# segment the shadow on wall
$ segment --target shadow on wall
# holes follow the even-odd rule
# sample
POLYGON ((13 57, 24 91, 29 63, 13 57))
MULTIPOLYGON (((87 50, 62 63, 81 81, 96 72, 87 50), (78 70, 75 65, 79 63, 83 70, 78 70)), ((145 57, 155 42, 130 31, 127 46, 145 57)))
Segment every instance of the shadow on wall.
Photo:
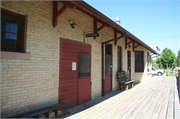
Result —
MULTIPOLYGON (((151 66, 148 66, 147 68, 147 61, 144 65, 144 72, 134 72, 133 75, 133 80, 135 80, 135 82, 140 83, 146 83, 150 80, 151 80, 152 77, 151 72, 151 66), (149 71, 147 73, 147 69, 148 67, 149 71)), ((146 60, 146 59, 145 58, 145 60, 146 60)))
POLYGON ((151 77, 151 75, 148 75, 141 72, 137 73, 134 73, 133 76, 133 80, 135 80, 135 82, 140 83, 146 83, 151 77))

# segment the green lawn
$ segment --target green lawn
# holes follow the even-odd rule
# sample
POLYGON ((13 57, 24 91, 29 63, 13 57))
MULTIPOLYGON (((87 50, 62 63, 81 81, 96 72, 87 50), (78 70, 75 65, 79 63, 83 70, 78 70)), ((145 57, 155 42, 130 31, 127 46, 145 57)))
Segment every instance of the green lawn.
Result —
POLYGON ((173 73, 170 71, 168 72, 168 76, 176 76, 178 77, 178 71, 176 75, 175 75, 175 71, 173 71, 173 73))
POLYGON ((169 72, 168 76, 175 76, 175 72, 171 73, 173 72, 169 72))

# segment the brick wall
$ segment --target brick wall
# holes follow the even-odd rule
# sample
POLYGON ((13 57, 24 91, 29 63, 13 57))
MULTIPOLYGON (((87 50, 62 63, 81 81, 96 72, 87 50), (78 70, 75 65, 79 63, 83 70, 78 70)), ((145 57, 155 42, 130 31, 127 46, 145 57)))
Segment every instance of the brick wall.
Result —
MULTIPOLYGON (((149 80, 151 79, 151 72, 150 74, 151 70, 149 72, 147 72, 147 53, 148 51, 150 55, 151 53, 151 52, 143 47, 141 46, 138 47, 134 50, 137 51, 144 51, 144 72, 135 72, 135 61, 134 56, 135 58, 135 53, 132 54, 132 59, 133 59, 131 64, 132 68, 133 81, 134 79, 136 83, 137 82, 145 83, 149 80)), ((149 68, 151 69, 151 67, 149 68)))
MULTIPOLYGON (((99 32, 100 37, 98 37, 94 40, 92 37, 84 38, 84 32, 88 33, 93 31, 93 18, 75 9, 68 8, 58 19, 58 22, 56 28, 53 28, 52 24, 52 20, 53 2, 51 1, 1 1, 1 8, 9 10, 26 16, 26 53, 31 53, 31 59, 27 60, 15 59, 1 59, 2 76, 1 79, 1 111, 2 117, 5 117, 25 112, 31 110, 50 105, 58 102, 59 75, 60 43, 60 37, 77 41, 84 42, 91 45, 91 79, 92 83, 91 92, 91 99, 101 96, 102 83, 101 82, 102 78, 101 49, 101 43, 114 38, 114 29, 106 27, 99 32), (72 29, 70 24, 71 20, 79 26, 72 29)), ((127 49, 125 49, 125 39, 123 38, 118 41, 116 46, 114 46, 114 42, 111 43, 113 47, 112 51, 113 53, 112 62, 113 66, 112 73, 112 89, 115 90, 119 89, 116 75, 117 67, 117 45, 121 46, 122 50, 122 70, 127 71, 127 49)), ((139 79, 139 77, 134 72, 134 67, 133 69, 134 61, 134 53, 131 48, 127 48, 131 51, 131 56, 132 60, 131 64, 132 68, 132 78, 139 79)), ((59 9, 63 6, 60 2, 59 4, 59 9)), ((98 27, 102 24, 98 23, 98 27)))
POLYGON ((53 104, 58 102, 58 98, 59 64, 59 40, 60 36, 59 32, 52 27, 52 2, 48 1, 44 2, 16 1, 11 1, 7 2, 2 0, 1 7, 8 10, 21 14, 26 16, 26 25, 27 29, 26 40, 26 52, 31 54, 31 60, 11 59, 1 59, 2 66, 1 89, 1 116, 5 117, 35 109, 45 106, 53 104))

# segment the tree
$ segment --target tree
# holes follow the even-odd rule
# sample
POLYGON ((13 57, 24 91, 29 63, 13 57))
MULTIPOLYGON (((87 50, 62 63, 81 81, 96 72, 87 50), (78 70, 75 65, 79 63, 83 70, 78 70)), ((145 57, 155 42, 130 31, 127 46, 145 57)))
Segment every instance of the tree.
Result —
POLYGON ((160 61, 162 62, 160 62, 165 69, 167 67, 167 63, 169 68, 170 67, 174 66, 175 68, 176 64, 176 59, 175 55, 171 50, 171 49, 166 48, 164 49, 163 50, 161 54, 160 61))
POLYGON ((151 58, 152 66, 154 66, 156 61, 152 59, 151 58))
POLYGON ((178 57, 177 57, 175 62, 176 66, 180 66, 179 64, 179 60, 178 57))
POLYGON ((180 66, 180 51, 179 49, 177 59, 177 63, 178 65, 176 66, 180 66))
POLYGON ((160 69, 161 67, 162 69, 161 64, 162 64, 161 61, 161 57, 159 57, 156 59, 156 63, 160 69))

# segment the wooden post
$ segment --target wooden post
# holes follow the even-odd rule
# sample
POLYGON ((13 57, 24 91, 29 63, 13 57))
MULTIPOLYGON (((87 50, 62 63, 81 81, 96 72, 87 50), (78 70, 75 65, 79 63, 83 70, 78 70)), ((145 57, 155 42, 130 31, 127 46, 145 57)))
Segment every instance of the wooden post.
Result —
POLYGON ((166 76, 168 76, 168 63, 167 65, 166 76))
POLYGON ((177 70, 178 76, 177 80, 178 79, 179 79, 178 82, 177 86, 178 84, 177 88, 178 86, 179 91, 178 89, 179 93, 180 96, 180 69, 177 70))

